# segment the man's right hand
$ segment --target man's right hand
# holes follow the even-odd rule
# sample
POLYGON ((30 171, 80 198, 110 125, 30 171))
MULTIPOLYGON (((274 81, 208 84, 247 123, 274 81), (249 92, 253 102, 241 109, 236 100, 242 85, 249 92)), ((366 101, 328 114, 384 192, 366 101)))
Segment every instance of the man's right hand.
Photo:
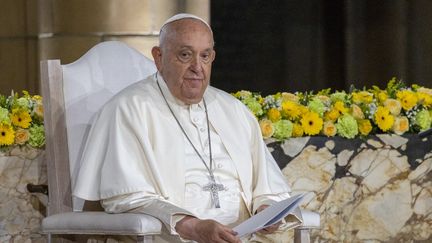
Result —
POLYGON ((225 242, 234 243, 241 243, 241 240, 236 236, 236 232, 230 228, 219 223, 213 220, 201 220, 190 216, 186 216, 176 224, 175 228, 178 234, 184 239, 193 240, 200 243, 227 243, 225 242))

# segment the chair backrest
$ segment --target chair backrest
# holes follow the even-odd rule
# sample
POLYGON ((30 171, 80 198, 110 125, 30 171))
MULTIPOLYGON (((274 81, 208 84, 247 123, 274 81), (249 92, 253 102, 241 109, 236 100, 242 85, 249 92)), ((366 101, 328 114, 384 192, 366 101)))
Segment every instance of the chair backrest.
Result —
POLYGON ((62 65, 59 60, 49 60, 41 62, 42 94, 44 98, 46 142, 46 151, 48 168, 49 204, 49 215, 73 210, 78 211, 82 209, 83 201, 71 199, 71 185, 73 185, 84 143, 94 114, 115 94, 127 86, 142 79, 156 72, 156 67, 152 61, 134 49, 121 42, 111 41, 100 43, 92 48, 84 55, 72 64, 62 65))

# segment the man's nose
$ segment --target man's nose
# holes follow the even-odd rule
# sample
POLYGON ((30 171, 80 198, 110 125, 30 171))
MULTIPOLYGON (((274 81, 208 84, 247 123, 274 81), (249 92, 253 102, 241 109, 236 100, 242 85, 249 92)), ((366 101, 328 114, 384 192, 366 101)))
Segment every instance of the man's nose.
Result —
POLYGON ((201 56, 197 56, 193 57, 190 63, 190 67, 192 71, 198 72, 202 71, 202 61, 200 57, 201 56))

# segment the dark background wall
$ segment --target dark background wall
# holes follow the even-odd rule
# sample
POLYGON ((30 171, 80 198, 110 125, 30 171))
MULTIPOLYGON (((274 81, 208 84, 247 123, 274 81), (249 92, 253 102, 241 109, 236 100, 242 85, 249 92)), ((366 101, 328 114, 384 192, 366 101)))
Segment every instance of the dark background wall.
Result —
POLYGON ((328 87, 339 90, 347 90, 351 84, 359 88, 377 85, 383 88, 389 79, 395 76, 409 84, 415 83, 432 88, 432 1, 426 0, 334 0, 330 1, 322 0, 238 0, 236 1, 211 1, 211 22, 215 35, 217 55, 212 74, 212 85, 231 92, 242 88, 267 94, 279 91, 295 91, 318 90, 328 87))

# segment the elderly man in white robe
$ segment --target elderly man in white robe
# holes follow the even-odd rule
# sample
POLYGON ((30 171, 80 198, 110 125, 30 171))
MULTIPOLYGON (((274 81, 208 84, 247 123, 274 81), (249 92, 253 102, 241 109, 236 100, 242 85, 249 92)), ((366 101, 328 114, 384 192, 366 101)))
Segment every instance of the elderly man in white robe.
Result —
MULTIPOLYGON (((209 25, 197 16, 186 14, 178 14, 167 20, 160 30, 160 45, 151 49, 158 72, 139 82, 128 87, 112 98, 101 110, 92 126, 81 161, 81 166, 73 192, 75 196, 89 200, 100 200, 105 211, 110 213, 135 212, 148 214, 160 219, 166 232, 157 240, 161 242, 189 241, 202 242, 239 242, 252 240, 253 235, 241 240, 231 228, 273 203, 289 197, 289 188, 283 175, 265 145, 256 119, 243 104, 229 94, 209 85, 212 63, 215 58, 213 33, 209 25)), ((297 226, 302 221, 298 209, 295 214, 288 216, 287 220, 261 230, 265 234, 297 226)))

